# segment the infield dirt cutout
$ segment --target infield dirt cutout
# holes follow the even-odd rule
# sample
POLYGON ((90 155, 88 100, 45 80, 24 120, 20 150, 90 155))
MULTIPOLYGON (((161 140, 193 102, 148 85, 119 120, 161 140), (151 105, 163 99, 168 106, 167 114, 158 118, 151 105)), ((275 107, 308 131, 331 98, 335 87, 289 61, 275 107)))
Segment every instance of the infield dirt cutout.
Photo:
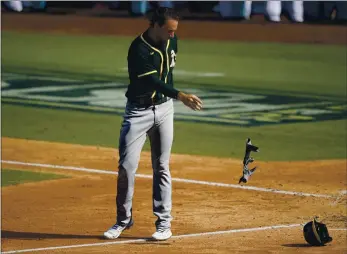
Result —
MULTIPOLYGON (((256 162, 260 169, 246 186, 255 186, 290 191, 332 195, 331 198, 306 197, 265 192, 178 182, 173 182, 173 213, 172 229, 174 235, 181 235, 228 230, 304 223, 319 215, 329 229, 346 228, 346 196, 339 193, 346 188, 346 159, 308 162, 256 162)), ((79 244, 106 243, 110 241, 101 239, 102 233, 115 222, 116 175, 99 174, 77 171, 2 163, 2 168, 49 172, 71 176, 70 178, 11 186, 2 188, 2 251, 52 247, 79 244)), ((165 242, 137 242, 113 245, 85 247, 40 251, 44 253, 126 253, 235 253, 239 252, 258 253, 297 253, 347 253, 346 231, 329 231, 334 241, 322 248, 311 248, 307 246, 302 234, 302 226, 290 228, 272 229, 255 232, 242 232, 184 238, 175 238, 165 242)), ((117 171, 118 154, 117 149, 8 138, 2 137, 2 160, 79 167, 113 171, 117 171)), ((234 184, 238 182, 242 166, 242 160, 173 154, 171 158, 171 176, 180 178, 234 184)), ((133 212, 135 224, 132 229, 123 233, 119 241, 147 238, 155 231, 154 223, 155 218, 152 212, 152 179, 136 178, 133 212)), ((140 165, 137 174, 151 175, 152 171, 149 152, 142 152, 140 165)))

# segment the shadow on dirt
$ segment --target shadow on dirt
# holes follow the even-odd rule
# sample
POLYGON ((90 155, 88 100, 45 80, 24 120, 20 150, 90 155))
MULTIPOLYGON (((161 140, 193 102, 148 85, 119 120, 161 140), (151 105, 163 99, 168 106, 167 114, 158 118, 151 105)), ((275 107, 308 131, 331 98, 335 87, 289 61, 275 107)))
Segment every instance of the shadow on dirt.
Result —
POLYGON ((312 247, 312 246, 306 243, 294 243, 292 244, 284 244, 281 246, 286 247, 301 248, 308 247, 312 247))
MULTIPOLYGON (((30 240, 37 239, 35 240, 52 239, 100 239, 104 240, 104 238, 100 235, 86 235, 64 234, 52 233, 30 232, 20 232, 14 231, 2 230, 1 233, 1 238, 4 239, 15 239, 30 240)), ((118 238, 120 239, 127 240, 133 240, 142 239, 147 240, 146 238, 137 236, 122 236, 118 238)))

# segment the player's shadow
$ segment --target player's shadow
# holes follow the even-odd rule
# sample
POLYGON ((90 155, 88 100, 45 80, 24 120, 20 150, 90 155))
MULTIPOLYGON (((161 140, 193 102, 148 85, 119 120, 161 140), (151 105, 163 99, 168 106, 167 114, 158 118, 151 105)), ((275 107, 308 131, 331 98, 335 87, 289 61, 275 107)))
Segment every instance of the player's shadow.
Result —
MULTIPOLYGON (((4 239, 14 239, 29 240, 40 239, 38 240, 47 239, 105 239, 100 235, 83 235, 65 234, 49 233, 27 232, 20 232, 14 231, 2 230, 1 233, 1 238, 4 239)), ((143 239, 143 237, 125 236, 120 236, 119 239, 143 239)))
POLYGON ((284 244, 281 246, 286 247, 301 248, 308 247, 312 247, 312 246, 306 243, 294 243, 292 244, 284 244))

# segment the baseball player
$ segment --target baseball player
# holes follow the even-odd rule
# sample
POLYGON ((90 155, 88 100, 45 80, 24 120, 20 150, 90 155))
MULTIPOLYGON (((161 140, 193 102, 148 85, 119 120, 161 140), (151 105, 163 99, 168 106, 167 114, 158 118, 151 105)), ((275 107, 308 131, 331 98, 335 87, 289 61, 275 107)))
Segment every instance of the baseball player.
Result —
POLYGON ((157 219, 155 223, 156 231, 152 236, 153 240, 166 240, 172 236, 171 227, 172 189, 169 162, 173 137, 173 99, 179 100, 192 110, 200 110, 203 102, 195 95, 189 94, 176 90, 173 86, 173 70, 175 66, 178 49, 176 32, 179 18, 176 12, 172 8, 158 7, 150 19, 150 26, 146 31, 132 41, 128 53, 128 70, 130 81, 126 94, 127 102, 119 138, 119 157, 116 204, 117 208, 116 224, 103 234, 106 239, 114 239, 119 237, 123 230, 130 228, 133 224, 132 213, 132 201, 134 190, 134 180, 140 157, 141 150, 148 135, 151 147, 151 155, 153 171, 153 211, 157 219))

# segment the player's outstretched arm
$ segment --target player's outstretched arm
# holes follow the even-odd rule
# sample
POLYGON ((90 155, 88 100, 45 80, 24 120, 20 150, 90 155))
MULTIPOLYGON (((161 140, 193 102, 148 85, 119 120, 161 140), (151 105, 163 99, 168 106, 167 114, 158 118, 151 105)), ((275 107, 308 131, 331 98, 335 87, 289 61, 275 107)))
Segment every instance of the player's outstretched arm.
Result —
POLYGON ((195 95, 191 94, 186 94, 180 91, 178 94, 177 99, 184 103, 184 105, 185 105, 190 108, 194 110, 201 110, 202 108, 202 102, 200 98, 195 95))

